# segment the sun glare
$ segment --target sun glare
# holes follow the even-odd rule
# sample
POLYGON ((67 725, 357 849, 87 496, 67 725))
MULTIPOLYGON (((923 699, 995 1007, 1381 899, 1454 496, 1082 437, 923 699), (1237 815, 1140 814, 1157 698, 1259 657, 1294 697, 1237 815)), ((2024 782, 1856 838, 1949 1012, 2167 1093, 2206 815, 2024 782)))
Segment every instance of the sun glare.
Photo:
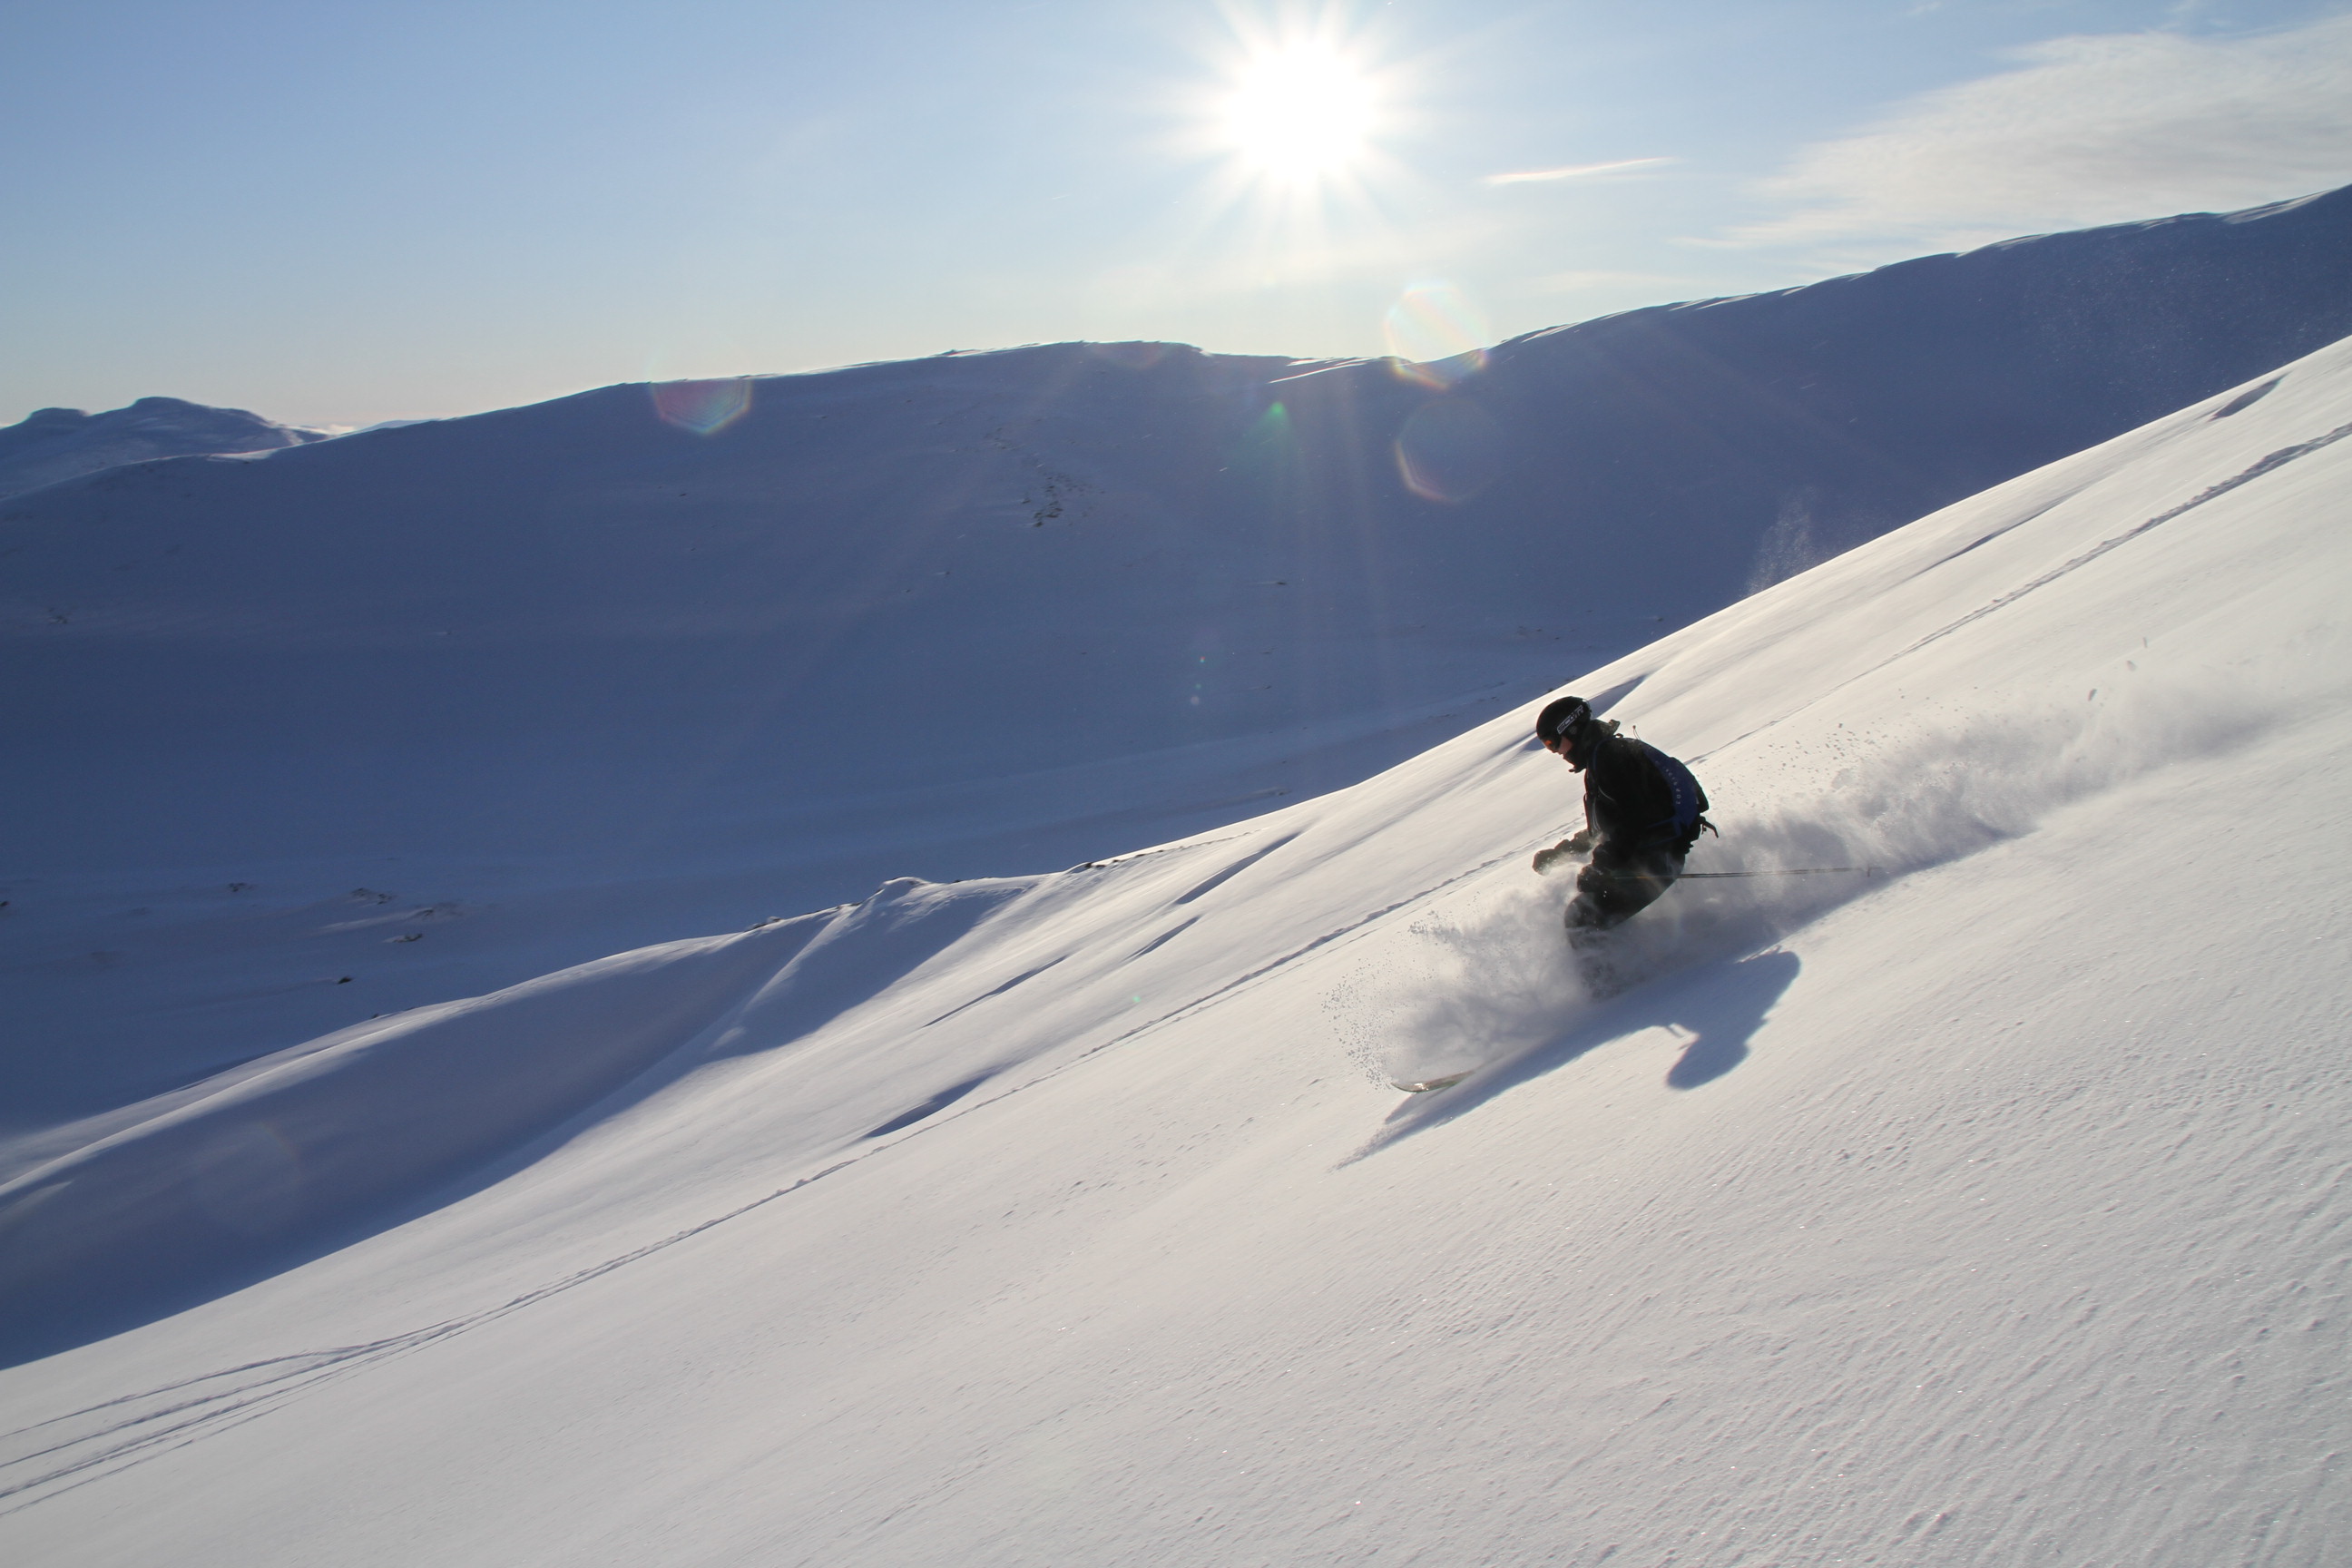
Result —
POLYGON ((1231 148, 1265 174, 1303 183, 1342 172, 1362 153, 1373 123, 1374 92, 1365 75, 1337 51, 1318 44, 1297 44, 1260 53, 1244 67, 1223 107, 1223 130, 1231 148))

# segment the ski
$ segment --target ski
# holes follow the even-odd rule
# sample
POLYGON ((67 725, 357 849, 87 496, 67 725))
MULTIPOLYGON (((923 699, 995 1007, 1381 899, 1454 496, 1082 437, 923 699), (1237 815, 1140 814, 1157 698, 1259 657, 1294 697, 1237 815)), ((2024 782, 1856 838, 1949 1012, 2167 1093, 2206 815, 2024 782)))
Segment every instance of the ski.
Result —
POLYGON ((1424 1093, 1445 1089, 1460 1083, 1471 1075, 1471 1070, 1464 1071, 1414 1082, 1400 1082, 1392 1080, 1392 1087, 1406 1093, 1424 1093))
POLYGON ((1640 873, 1594 872, 1588 870, 1582 874, 1604 880, 1649 882, 1662 880, 1717 879, 1830 874, 1862 874, 1867 876, 1885 875, 1881 868, 1864 866, 1685 872, 1670 879, 1640 873))
POLYGON ((1838 867, 1774 869, 1685 872, 1680 879, 1727 879, 1827 874, 1861 874, 1868 876, 1885 874, 1879 867, 1838 867))

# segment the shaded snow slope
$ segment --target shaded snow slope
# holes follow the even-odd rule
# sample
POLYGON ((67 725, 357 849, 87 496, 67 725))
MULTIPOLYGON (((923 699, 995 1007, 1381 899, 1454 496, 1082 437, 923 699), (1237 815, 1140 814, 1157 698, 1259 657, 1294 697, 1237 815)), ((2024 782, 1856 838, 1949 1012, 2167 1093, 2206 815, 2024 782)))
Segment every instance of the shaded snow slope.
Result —
POLYGON ((2342 843, 2326 831, 2346 761, 2352 342, 1927 518, 1579 679, 1646 737, 1695 762, 1725 827, 1693 868, 1869 863, 1882 876, 1685 882, 1620 934, 1621 995, 1591 1002, 1564 975, 1554 921, 1564 887, 1525 868, 1570 814, 1572 778, 1523 738, 1530 704, 1353 787, 1154 851, 1046 877, 887 886, 861 905, 621 958, 335 1037, 62 1138, 5 1190, 16 1352, 58 1352, 5 1373, 0 1540, 26 1563, 2340 1563, 2352 1549, 2343 1466, 2352 1247, 2342 843), (1458 1090, 1405 1099, 1378 1079, 1430 1064, 1479 1068, 1458 1090))
POLYGON ((1373 364, 1309 365, 1150 345, 1066 345, 711 385, 612 388, 530 408, 352 436, 246 462, 192 459, 122 467, 0 506, 0 735, 5 735, 0 971, 22 1009, 0 1048, 0 1119, 16 1131, 121 1104, 371 1016, 483 992, 615 951, 861 896, 887 877, 1031 873, 1213 827, 1357 780, 1843 545, 2255 374, 2352 329, 2352 194, 2284 206, 2026 240, 1769 296, 1640 311, 1504 344, 1449 389, 1373 364))
POLYGON ((324 432, 279 425, 242 410, 216 408, 167 397, 144 397, 125 407, 93 416, 78 409, 55 407, 37 410, 17 424, 0 428, 0 499, 118 466, 169 457, 257 453, 324 439, 324 432))

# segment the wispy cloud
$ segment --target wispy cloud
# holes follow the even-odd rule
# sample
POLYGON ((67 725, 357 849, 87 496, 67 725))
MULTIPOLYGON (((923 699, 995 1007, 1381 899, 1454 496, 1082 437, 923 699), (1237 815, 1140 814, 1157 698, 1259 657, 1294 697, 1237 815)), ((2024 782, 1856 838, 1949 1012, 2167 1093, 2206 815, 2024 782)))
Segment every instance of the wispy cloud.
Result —
POLYGON ((1651 169, 1674 163, 1675 159, 1660 156, 1535 170, 1492 174, 1481 177, 1480 183, 1493 186, 1561 181, 1651 169))
POLYGON ((2157 33, 2062 37, 2022 50, 2018 68, 1915 98, 1854 134, 1804 149, 1790 166, 1758 189, 1780 215, 1729 231, 1731 242, 1753 246, 1958 247, 2032 232, 2201 210, 2245 207, 2352 182, 2352 15, 2290 30, 2228 40, 2157 33))

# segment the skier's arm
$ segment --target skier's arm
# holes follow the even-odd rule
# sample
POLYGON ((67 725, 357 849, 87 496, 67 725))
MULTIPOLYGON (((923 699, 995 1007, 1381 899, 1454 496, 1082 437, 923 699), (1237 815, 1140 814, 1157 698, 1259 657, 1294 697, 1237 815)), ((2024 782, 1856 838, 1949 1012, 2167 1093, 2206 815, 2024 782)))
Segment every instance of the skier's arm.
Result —
POLYGON ((1589 836, 1582 831, 1576 835, 1554 846, 1537 851, 1533 858, 1533 868, 1539 874, 1547 874, 1556 865, 1583 852, 1590 847, 1589 836))
POLYGON ((1597 752, 1585 772, 1584 804, 1586 826, 1576 837, 1581 848, 1588 849, 1608 837, 1602 822, 1604 815, 1596 798, 1607 795, 1610 784, 1602 777, 1610 749, 1603 745, 1597 752))
POLYGON ((1548 874, 1551 868, 1561 861, 1587 852, 1591 848, 1595 837, 1591 823, 1591 804, 1589 795, 1586 803, 1587 826, 1558 844, 1538 851, 1533 859, 1533 868, 1538 874, 1548 874))
POLYGON ((1590 841, 1600 844, 1626 835, 1649 819, 1643 812, 1645 791, 1653 790, 1652 770, 1636 751, 1613 740, 1600 746, 1586 771, 1585 804, 1590 841))
POLYGON ((1590 851, 1598 837, 1594 826, 1591 796, 1589 786, 1584 800, 1586 826, 1565 840, 1560 847, 1563 851, 1571 854, 1583 854, 1590 851))

